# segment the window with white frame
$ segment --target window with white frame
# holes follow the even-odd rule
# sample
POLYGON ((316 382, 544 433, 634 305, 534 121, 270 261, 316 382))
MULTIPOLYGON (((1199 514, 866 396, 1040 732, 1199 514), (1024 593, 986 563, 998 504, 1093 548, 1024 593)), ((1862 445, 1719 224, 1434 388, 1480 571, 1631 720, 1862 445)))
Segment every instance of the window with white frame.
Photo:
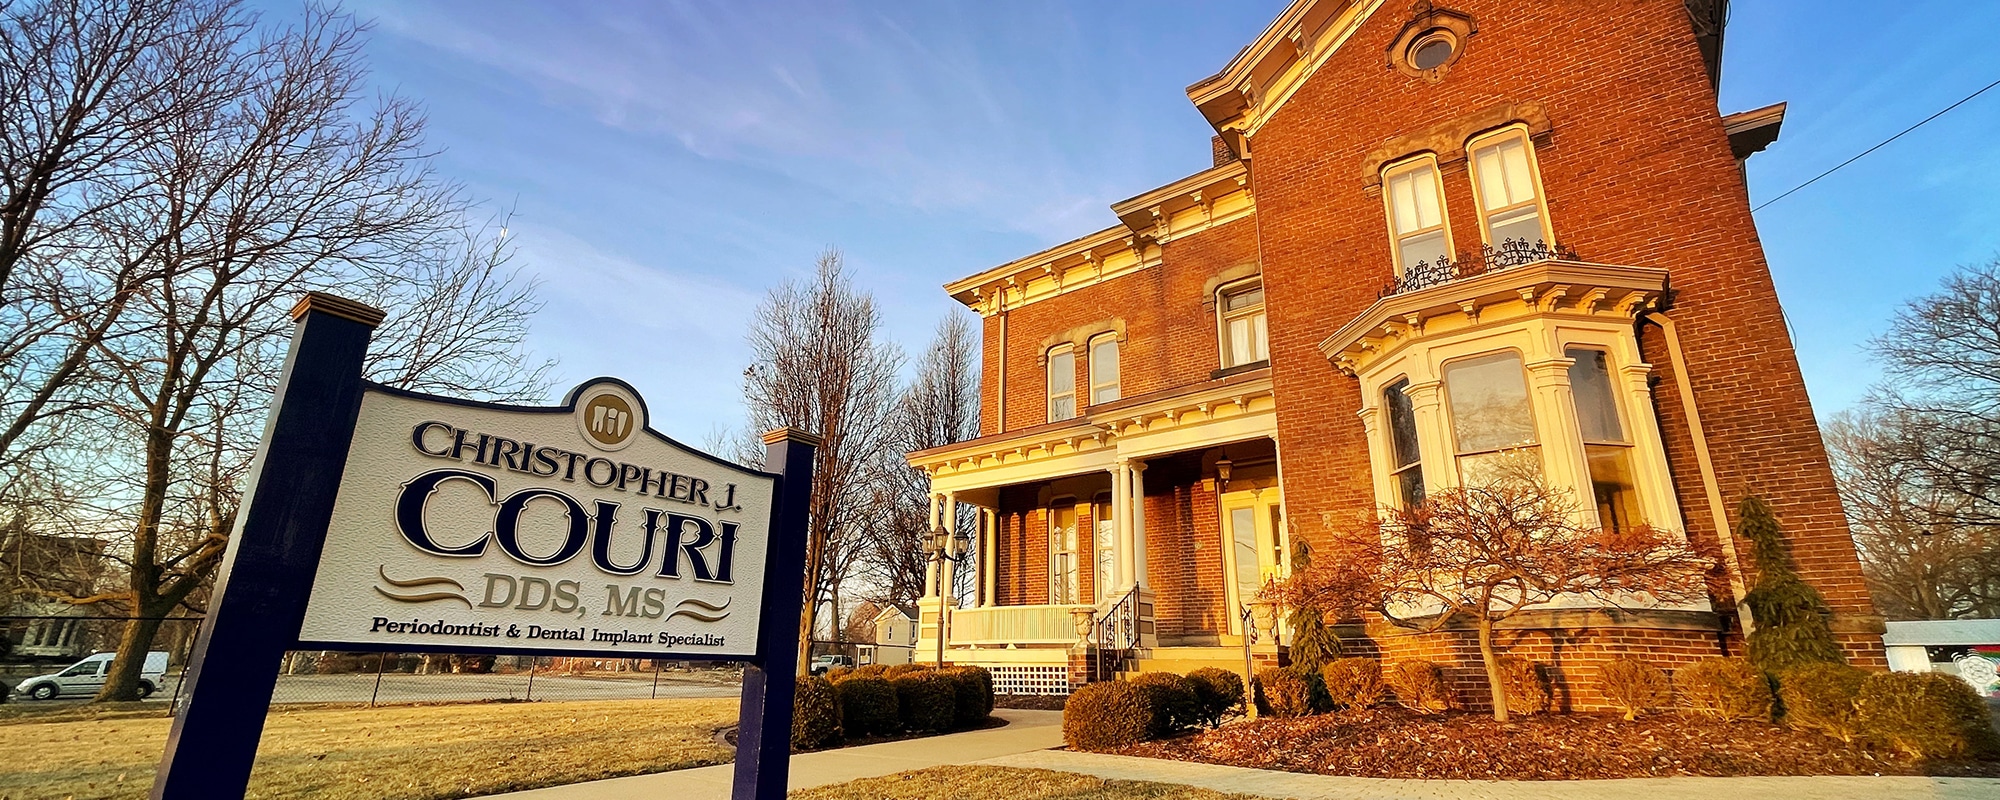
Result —
POLYGON ((1407 393, 1409 382, 1406 378, 1397 380, 1384 389, 1383 398, 1388 417, 1391 474, 1396 488, 1396 500, 1401 508, 1412 509, 1422 504, 1426 496, 1422 473, 1417 427, 1412 403, 1407 393))
POLYGON ((1113 402, 1121 397, 1120 382, 1119 345, 1116 334, 1106 333, 1092 338, 1088 345, 1088 356, 1090 404, 1095 405, 1113 402))
POLYGON ((1080 601, 1078 509, 1072 499, 1056 503, 1050 508, 1049 555, 1049 603, 1054 604, 1073 604, 1080 601))
POLYGON ((1532 146, 1523 130, 1515 128, 1475 140, 1469 148, 1475 192, 1478 196, 1481 221, 1485 243, 1498 248, 1511 240, 1529 244, 1548 241, 1545 213, 1532 146))
POLYGON ((1063 344, 1049 350, 1046 357, 1047 369, 1048 416, 1050 423, 1074 418, 1077 412, 1076 401, 1076 388, 1075 353, 1072 345, 1063 344))
POLYGON ((1220 318, 1220 329, 1224 369, 1268 360, 1267 327, 1263 290, 1260 281, 1248 281, 1225 287, 1218 292, 1217 308, 1220 318))
POLYGON ((1604 351, 1590 348, 1567 348, 1564 355, 1574 361, 1568 370, 1579 430, 1583 444, 1593 500, 1601 527, 1609 531, 1622 532, 1639 523, 1641 518, 1632 462, 1632 443, 1622 423, 1607 355, 1604 351))
POLYGON ((1426 156, 1393 165, 1385 170, 1383 177, 1384 194, 1391 231, 1397 274, 1414 267, 1421 262, 1435 264, 1452 251, 1444 209, 1441 181, 1435 159, 1426 156))
POLYGON ((1474 486, 1539 476, 1540 458, 1534 420, 1521 357, 1517 352, 1506 351, 1449 362, 1442 370, 1454 439, 1460 484, 1474 486))

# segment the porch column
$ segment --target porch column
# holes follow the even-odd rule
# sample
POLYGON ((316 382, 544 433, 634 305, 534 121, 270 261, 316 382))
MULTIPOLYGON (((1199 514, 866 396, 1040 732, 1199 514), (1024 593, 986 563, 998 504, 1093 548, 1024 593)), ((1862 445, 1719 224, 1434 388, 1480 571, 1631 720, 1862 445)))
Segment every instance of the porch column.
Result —
MULTIPOLYGON (((958 533, 957 501, 955 492, 945 492, 942 509, 944 524, 944 529, 946 533, 944 555, 951 555, 951 543, 958 533)), ((940 559, 944 562, 942 569, 944 582, 940 589, 940 595, 948 598, 955 597, 957 562, 949 559, 940 559)))
POLYGON ((1128 471, 1122 460, 1111 471, 1113 487, 1112 496, 1114 567, 1114 591, 1100 591, 1100 596, 1109 598, 1130 584, 1133 573, 1131 554, 1129 502, 1127 478, 1128 471))
POLYGON ((981 573, 981 583, 980 606, 985 607, 997 605, 998 508, 983 508, 981 515, 982 527, 981 550, 977 558, 981 573))
MULTIPOLYGON (((938 529, 940 498, 936 493, 929 493, 929 505, 928 528, 933 535, 938 529)), ((925 579, 924 597, 927 598, 939 596, 936 571, 927 564, 924 571, 925 579)))
POLYGON ((1147 467, 1143 461, 1129 462, 1130 475, 1128 479, 1131 495, 1127 505, 1131 510, 1131 532, 1133 561, 1134 565, 1133 582, 1137 588, 1149 590, 1145 536, 1143 473, 1147 467))

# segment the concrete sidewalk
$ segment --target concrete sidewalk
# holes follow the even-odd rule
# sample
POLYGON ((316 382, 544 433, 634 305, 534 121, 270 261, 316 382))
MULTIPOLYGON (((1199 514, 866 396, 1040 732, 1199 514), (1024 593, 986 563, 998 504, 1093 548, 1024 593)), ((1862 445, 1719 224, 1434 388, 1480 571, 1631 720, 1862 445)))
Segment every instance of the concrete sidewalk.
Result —
MULTIPOLYGON (((941 765, 968 763, 996 757, 1061 746, 1061 711, 996 709, 993 714, 1009 723, 1003 727, 794 755, 791 760, 789 788, 795 790, 941 765)), ((627 798, 667 798, 671 800, 728 800, 734 764, 722 765, 611 779, 491 796, 485 800, 623 800, 627 798)))
POLYGON ((1643 798, 1647 800, 1733 800, 1737 798, 1781 798, 1791 800, 2000 800, 2000 780, 1909 777, 1782 777, 1714 778, 1690 777, 1575 781, 1498 781, 1377 779, 1312 775, 1146 758, 1042 749, 986 759, 980 764, 1065 771, 1112 779, 1178 784, 1264 797, 1309 800, 1607 800, 1618 798, 1643 798))

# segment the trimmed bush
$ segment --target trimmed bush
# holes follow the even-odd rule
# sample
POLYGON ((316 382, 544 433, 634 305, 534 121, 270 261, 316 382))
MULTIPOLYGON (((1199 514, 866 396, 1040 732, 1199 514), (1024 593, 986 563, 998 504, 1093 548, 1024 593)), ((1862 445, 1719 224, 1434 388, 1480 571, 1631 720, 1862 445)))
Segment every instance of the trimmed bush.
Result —
POLYGON ((951 681, 928 670, 918 670, 887 678, 897 694, 899 720, 903 729, 910 732, 941 732, 951 729, 956 715, 956 689, 951 681))
POLYGON ((791 738, 793 748, 799 750, 814 750, 835 745, 842 739, 841 710, 832 684, 822 676, 797 677, 791 738))
POLYGON ((853 674, 860 676, 886 677, 886 672, 890 665, 882 664, 870 664, 856 668, 853 674))
POLYGON ((1768 679, 1744 658, 1709 657, 1680 668, 1673 675, 1672 681, 1680 703, 1687 710, 1726 721, 1743 720, 1771 721, 1773 709, 1773 699, 1768 679))
POLYGON ((1448 710, 1452 704, 1452 693, 1440 667, 1432 662, 1421 660, 1408 660, 1395 663, 1388 671, 1385 679, 1395 693, 1398 704, 1421 713, 1430 713, 1448 710))
POLYGON ((836 666, 828 669, 823 675, 831 682, 837 683, 855 672, 852 668, 841 666, 836 666))
POLYGON ((975 667, 950 667, 933 673, 953 687, 954 696, 953 726, 960 729, 975 727, 987 718, 993 702, 988 683, 984 679, 985 670, 975 667))
POLYGON ((1171 672, 1149 672, 1132 677, 1131 682, 1155 694, 1154 700, 1163 712, 1165 730, 1169 732, 1192 728, 1201 725, 1204 719, 1202 706, 1194 685, 1189 679, 1171 672))
POLYGON ((1545 666, 1529 659, 1515 656, 1502 656, 1499 660, 1501 680, 1510 713, 1537 714, 1550 712, 1553 707, 1553 693, 1551 683, 1545 666))
POLYGON ((894 665, 887 667, 883 675, 892 679, 899 676, 929 671, 933 668, 929 665, 916 663, 894 665))
POLYGON ((1666 674, 1658 668, 1640 659, 1629 657, 1620 657, 1597 668, 1597 687, 1613 707, 1621 711, 1627 721, 1632 721, 1651 709, 1660 707, 1670 702, 1671 690, 1666 674))
POLYGON ((1217 667, 1205 667, 1190 672, 1187 677, 1196 695, 1203 721, 1211 727, 1219 727, 1224 716, 1241 707, 1244 697, 1244 687, 1242 677, 1235 673, 1217 667))
POLYGON ((844 733, 849 736, 885 735, 896 732, 900 727, 899 706, 897 692, 888 679, 877 676, 856 674, 833 684, 839 702, 844 733))
POLYGON ((1082 686, 1070 695, 1063 713, 1064 742, 1071 748, 1085 751, 1113 749, 1157 738, 1165 731, 1160 711, 1155 701, 1157 694, 1140 685, 1124 681, 1106 681, 1082 686))
POLYGON ((1784 722, 1794 728, 1817 731, 1850 744, 1859 738, 1855 704, 1862 685, 1868 674, 1866 670, 1842 664, 1812 663, 1787 669, 1778 676, 1778 694, 1784 722))
POLYGON ((1258 709, 1260 713, 1280 717, 1300 717, 1314 714, 1320 707, 1314 695, 1324 693, 1323 687, 1318 687, 1319 675, 1287 667, 1268 667, 1256 673, 1258 709))
POLYGON ((1387 690, 1383 678, 1380 662, 1372 658, 1352 657, 1338 659, 1324 666, 1321 671, 1322 680, 1331 703, 1339 708, 1368 708, 1382 701, 1387 690))
POLYGON ((1860 731, 1869 738, 1914 757, 1924 759, 1990 755, 2000 751, 2000 739, 1992 728, 1985 703, 1966 682, 1948 673, 1871 673, 1863 680, 1855 701, 1856 719, 1860 731))

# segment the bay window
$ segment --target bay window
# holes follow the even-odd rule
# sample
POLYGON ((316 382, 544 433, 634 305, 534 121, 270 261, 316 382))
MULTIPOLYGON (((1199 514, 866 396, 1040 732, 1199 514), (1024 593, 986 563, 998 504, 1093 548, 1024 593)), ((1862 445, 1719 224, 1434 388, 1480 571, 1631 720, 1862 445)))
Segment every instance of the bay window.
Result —
POLYGON ((1536 428, 1520 354, 1509 351, 1449 362, 1442 371, 1450 411, 1459 480, 1463 485, 1479 485, 1540 476, 1540 466, 1536 428))
POLYGON ((1621 421, 1606 352, 1596 349, 1568 348, 1564 355, 1574 362, 1568 369, 1580 436, 1582 440, 1591 488, 1590 499, 1597 512, 1599 523, 1607 531, 1623 532, 1640 523, 1637 498, 1637 487, 1632 468, 1631 444, 1621 421))
POLYGON ((1396 488, 1395 500, 1400 508, 1409 509, 1421 505, 1426 495, 1421 466, 1420 449, 1414 410, 1407 392, 1409 380, 1399 379, 1383 390, 1383 400, 1389 423, 1390 457, 1391 474, 1396 488))

